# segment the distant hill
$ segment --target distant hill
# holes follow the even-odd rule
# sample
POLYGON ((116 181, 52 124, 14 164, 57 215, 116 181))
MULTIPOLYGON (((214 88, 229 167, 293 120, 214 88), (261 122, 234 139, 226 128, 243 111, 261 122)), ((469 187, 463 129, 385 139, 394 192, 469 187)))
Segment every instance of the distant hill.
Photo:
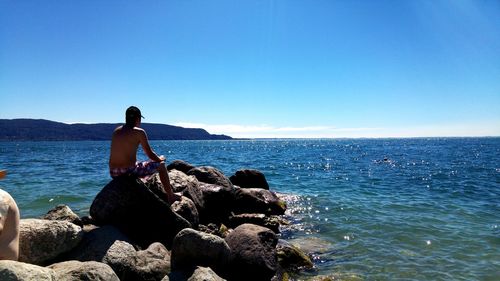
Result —
MULTIPOLYGON (((110 140, 113 131, 119 124, 102 123, 96 124, 68 124, 40 119, 0 119, 0 141, 26 140, 33 141, 72 140, 110 140)), ((140 127, 146 130, 150 140, 227 140, 232 138, 225 135, 216 135, 210 134, 203 129, 185 128, 176 126, 160 124, 143 123, 140 127)))

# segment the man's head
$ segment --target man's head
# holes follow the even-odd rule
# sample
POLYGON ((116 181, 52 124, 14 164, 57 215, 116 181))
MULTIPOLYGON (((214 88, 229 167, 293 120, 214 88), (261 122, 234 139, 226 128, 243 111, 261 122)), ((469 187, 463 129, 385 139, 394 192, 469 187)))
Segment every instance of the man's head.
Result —
POLYGON ((141 118, 145 118, 142 115, 140 109, 135 106, 130 106, 126 111, 126 125, 132 127, 136 126, 136 122, 140 121, 141 118))

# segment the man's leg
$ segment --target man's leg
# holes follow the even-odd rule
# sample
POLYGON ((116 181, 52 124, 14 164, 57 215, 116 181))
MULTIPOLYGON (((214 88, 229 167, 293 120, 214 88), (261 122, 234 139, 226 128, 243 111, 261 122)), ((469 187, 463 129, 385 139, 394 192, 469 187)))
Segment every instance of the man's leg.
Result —
POLYGON ((167 169, 166 168, 164 163, 161 163, 158 167, 159 177, 160 175, 160 180, 163 186, 163 188, 167 196, 169 203, 172 203, 180 199, 180 196, 174 194, 172 187, 171 187, 167 169))

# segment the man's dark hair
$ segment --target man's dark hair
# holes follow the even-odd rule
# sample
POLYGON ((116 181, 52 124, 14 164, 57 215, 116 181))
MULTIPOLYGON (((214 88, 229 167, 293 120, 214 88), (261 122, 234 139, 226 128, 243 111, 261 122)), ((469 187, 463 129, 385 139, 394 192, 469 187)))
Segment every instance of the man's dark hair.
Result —
POLYGON ((140 109, 135 106, 130 106, 126 111, 126 126, 130 127, 134 127, 136 122, 137 118, 144 118, 142 115, 140 109))

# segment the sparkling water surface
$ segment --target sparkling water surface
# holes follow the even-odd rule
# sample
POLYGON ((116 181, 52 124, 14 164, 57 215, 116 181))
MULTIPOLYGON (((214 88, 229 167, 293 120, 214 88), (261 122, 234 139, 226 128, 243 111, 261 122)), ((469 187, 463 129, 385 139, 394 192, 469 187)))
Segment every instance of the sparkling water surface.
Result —
MULTIPOLYGON (((289 209, 286 216, 294 223, 283 231, 282 237, 312 253, 316 269, 291 278, 304 281, 315 275, 327 275, 337 280, 500 280, 500 138, 432 138, 428 139, 375 139, 308 140, 176 141, 151 141, 152 145, 157 153, 166 155, 169 161, 181 159, 196 165, 210 165, 218 168, 229 176, 239 169, 248 168, 258 169, 264 173, 273 191, 288 194, 289 209)), ((8 169, 8 176, 0 182, 0 187, 12 194, 19 206, 23 218, 41 216, 57 204, 67 204, 80 215, 86 215, 93 198, 110 179, 108 173, 109 142, 0 142, 0 169, 8 169)), ((140 151, 137 158, 146 158, 140 151)))

